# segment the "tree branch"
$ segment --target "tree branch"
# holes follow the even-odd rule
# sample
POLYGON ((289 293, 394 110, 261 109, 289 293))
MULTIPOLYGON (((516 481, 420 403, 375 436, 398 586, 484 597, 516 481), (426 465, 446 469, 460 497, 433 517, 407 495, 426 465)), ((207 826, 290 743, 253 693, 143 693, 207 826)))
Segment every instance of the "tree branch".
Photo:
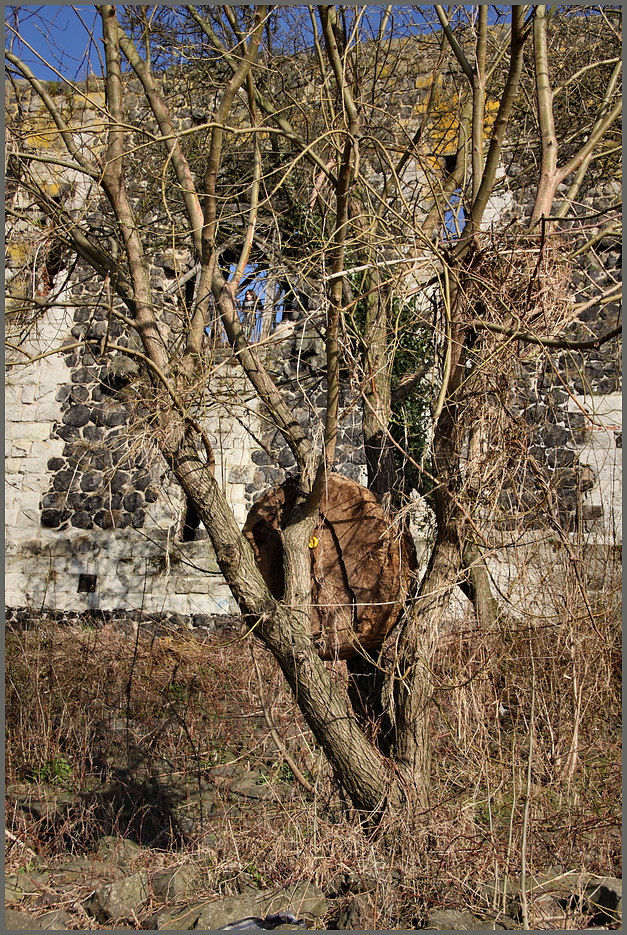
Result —
POLYGON ((541 346, 566 350, 590 350, 597 349, 605 343, 622 334, 622 325, 597 338, 581 341, 571 341, 567 339, 551 338, 542 338, 530 332, 525 332, 508 329, 507 327, 481 321, 473 321, 473 327, 482 329, 502 334, 510 339, 541 346))
POLYGON ((202 210, 195 186, 194 179, 174 128, 169 111, 154 81, 149 63, 142 60, 132 41, 117 23, 118 37, 121 49, 142 84, 148 102, 151 108, 176 174, 188 215, 193 242, 198 256, 201 256, 203 216, 202 210))
POLYGON ((153 310, 152 291, 148 266, 133 210, 129 200, 123 173, 124 163, 124 136, 122 127, 123 107, 120 48, 119 44, 117 19, 114 5, 107 4, 97 7, 102 19, 106 66, 105 84, 109 111, 111 115, 108 144, 101 184, 117 217, 127 256, 133 287, 133 306, 143 344, 149 357, 163 371, 168 369, 168 354, 153 310))
POLYGON ((474 74, 473 69, 460 46, 454 33, 450 26, 449 22, 443 7, 436 4, 434 8, 451 47, 464 73, 472 86, 474 74))
MULTIPOLYGON (((307 149, 304 141, 294 129, 288 120, 276 109, 268 98, 255 86, 255 98, 259 107, 278 125, 287 138, 298 148, 307 149)), ((216 50, 220 52, 231 69, 235 73, 238 67, 237 58, 228 52, 215 34, 210 25, 194 6, 185 6, 195 22, 210 41, 216 50)), ((307 158, 321 170, 331 183, 335 184, 336 180, 326 164, 310 147, 307 151, 307 158)))
POLYGON ((79 165, 84 173, 97 180, 101 178, 101 170, 83 156, 74 140, 73 134, 57 108, 53 99, 44 86, 34 75, 30 68, 17 56, 10 51, 5 49, 5 56, 11 63, 15 65, 39 96, 58 129, 61 137, 68 151, 79 165))
POLYGON ((475 233, 480 227, 482 218, 493 188, 501 155, 504 138, 520 83, 522 73, 524 45, 526 37, 523 31, 523 7, 513 6, 512 15, 509 71, 493 128, 489 147, 480 187, 471 207, 469 221, 455 251, 457 257, 464 252, 475 233))

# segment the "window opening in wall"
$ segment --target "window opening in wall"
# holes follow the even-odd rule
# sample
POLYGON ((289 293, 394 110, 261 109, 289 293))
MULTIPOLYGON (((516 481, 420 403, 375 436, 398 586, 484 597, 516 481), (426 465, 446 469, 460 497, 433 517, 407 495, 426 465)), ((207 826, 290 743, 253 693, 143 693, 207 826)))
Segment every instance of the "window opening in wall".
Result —
POLYGON ((93 574, 79 574, 79 578, 77 592, 80 593, 94 593, 96 588, 97 579, 97 575, 93 574))
POLYGON ((185 304, 188 311, 192 309, 194 299, 196 283, 196 277, 191 277, 185 284, 185 304))
POLYGON ((466 220, 464 209, 462 202, 462 190, 459 188, 454 191, 444 212, 443 237, 444 240, 453 241, 459 239, 464 228, 466 220))
POLYGON ((191 500, 187 497, 186 504, 185 515, 181 529, 181 540, 184 542, 194 541, 196 533, 200 524, 200 518, 191 500))

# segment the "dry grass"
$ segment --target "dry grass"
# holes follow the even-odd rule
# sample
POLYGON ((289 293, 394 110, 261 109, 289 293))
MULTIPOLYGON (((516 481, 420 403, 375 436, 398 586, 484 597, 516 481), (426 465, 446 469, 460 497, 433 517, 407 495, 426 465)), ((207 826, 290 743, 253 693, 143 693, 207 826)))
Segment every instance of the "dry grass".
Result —
MULTIPOLYGON (((249 644, 223 634, 204 644, 186 633, 162 637, 143 632, 126 634, 109 626, 99 629, 60 627, 42 618, 36 629, 7 631, 7 871, 12 872, 73 853, 92 853, 101 834, 119 833, 149 843, 134 863, 152 870, 190 861, 202 870, 205 893, 236 893, 244 880, 265 887, 311 880, 342 902, 358 891, 360 926, 380 930, 418 925, 433 908, 503 911, 505 899, 482 890, 481 883, 520 879, 522 845, 525 837, 527 874, 556 866, 620 876, 620 625, 610 599, 591 610, 572 593, 563 619, 502 620, 492 633, 480 633, 470 621, 443 638, 435 661, 436 689, 433 708, 433 806, 429 816, 414 816, 413 827, 394 828, 397 849, 366 840, 344 812, 334 782, 271 657, 256 647, 265 696, 281 740, 315 791, 313 797, 294 781, 264 722, 249 644), (209 781, 212 767, 222 764, 263 772, 272 793, 251 809, 215 791, 216 807, 187 835, 172 822, 172 803, 167 801, 165 776, 190 788, 209 781), (41 803, 63 795, 68 806, 63 822, 44 806, 33 811, 22 806, 26 795, 41 803)), ((532 907, 534 921, 545 928, 561 928, 532 907)))

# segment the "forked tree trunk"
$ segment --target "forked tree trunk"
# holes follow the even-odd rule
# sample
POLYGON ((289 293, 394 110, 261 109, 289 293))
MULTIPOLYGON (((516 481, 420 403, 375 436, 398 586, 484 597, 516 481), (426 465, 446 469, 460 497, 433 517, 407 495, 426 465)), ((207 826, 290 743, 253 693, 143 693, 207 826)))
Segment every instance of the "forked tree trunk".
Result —
POLYGON ((450 367, 444 390, 444 404, 436 422, 433 441, 433 469, 439 481, 432 494, 437 527, 437 538, 417 598, 400 633, 394 685, 395 719, 395 747, 397 763, 412 796, 420 808, 428 808, 430 783, 430 707, 433 694, 432 665, 442 617, 449 604, 452 589, 458 585, 463 562, 464 522, 457 500, 460 484, 460 457, 466 430, 460 418, 457 396, 464 377, 465 333, 463 326, 456 324, 456 293, 451 290, 449 312, 453 323, 449 340, 450 367))
MULTIPOLYGON (((343 693, 336 687, 327 668, 316 652, 310 633, 310 623, 302 609, 275 599, 269 591, 257 567, 251 546, 242 534, 209 465, 202 460, 193 439, 180 433, 180 441, 164 446, 164 451, 184 492, 194 504, 212 541, 218 563, 247 623, 276 658, 310 727, 354 806, 363 817, 374 821, 390 807, 400 807, 403 797, 390 766, 375 746, 368 741, 343 693)), ((298 569, 301 562, 296 554, 308 529, 308 517, 300 529, 295 522, 284 540, 284 548, 288 553, 288 566, 296 570, 296 579, 301 578, 298 569)))

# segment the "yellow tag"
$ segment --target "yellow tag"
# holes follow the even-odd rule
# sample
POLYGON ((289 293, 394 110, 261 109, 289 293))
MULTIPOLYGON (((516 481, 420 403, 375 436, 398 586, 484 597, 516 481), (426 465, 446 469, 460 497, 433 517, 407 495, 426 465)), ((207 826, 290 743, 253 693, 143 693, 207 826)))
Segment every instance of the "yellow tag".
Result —
POLYGON ((317 537, 313 536, 310 538, 309 545, 309 549, 313 549, 318 545, 318 541, 317 537))

